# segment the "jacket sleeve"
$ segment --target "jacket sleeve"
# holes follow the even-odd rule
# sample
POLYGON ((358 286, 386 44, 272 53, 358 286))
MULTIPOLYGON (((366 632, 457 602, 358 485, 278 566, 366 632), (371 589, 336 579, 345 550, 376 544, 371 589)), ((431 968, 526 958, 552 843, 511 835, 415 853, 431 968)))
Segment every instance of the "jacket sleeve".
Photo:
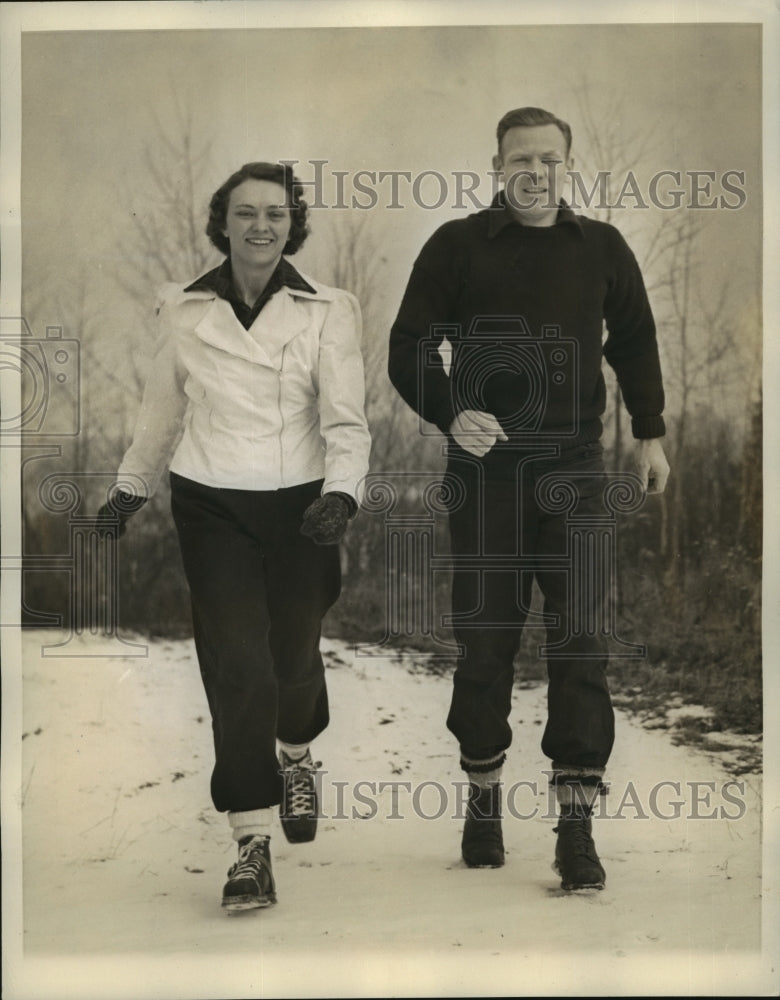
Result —
POLYGON ((157 307, 160 326, 151 365, 134 431, 132 442, 123 459, 118 471, 117 483, 124 491, 134 495, 152 497, 167 467, 183 430, 183 421, 187 405, 187 398, 184 388, 186 374, 178 359, 177 333, 171 322, 171 307, 161 299, 157 307))
POLYGON ((639 266, 632 252, 619 232, 611 226, 611 234, 614 241, 612 257, 613 263, 604 309, 608 335, 604 345, 604 356, 616 374, 624 402, 632 420, 632 431, 635 438, 642 439, 662 437, 665 433, 665 423, 662 415, 665 403, 663 383, 654 320, 639 266))
POLYGON ((361 351, 361 313, 357 298, 343 291, 329 305, 320 337, 318 379, 320 430, 325 443, 325 475, 322 493, 343 492, 361 503, 364 478, 368 472, 371 441, 364 409, 365 401, 364 369, 361 351))
POLYGON ((462 254, 458 251, 451 224, 445 224, 427 241, 415 263, 390 335, 388 369, 390 380, 404 400, 425 420, 435 425, 446 435, 457 413, 451 383, 438 350, 444 337, 439 327, 451 323, 461 286, 463 270, 462 254))

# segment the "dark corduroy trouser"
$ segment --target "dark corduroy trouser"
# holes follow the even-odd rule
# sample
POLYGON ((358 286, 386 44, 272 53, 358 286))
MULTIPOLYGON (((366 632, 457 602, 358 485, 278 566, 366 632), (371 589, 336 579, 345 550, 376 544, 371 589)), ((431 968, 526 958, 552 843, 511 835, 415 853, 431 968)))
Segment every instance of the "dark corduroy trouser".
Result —
POLYGON ((552 616, 545 632, 549 645, 565 641, 565 657, 548 657, 548 717, 542 740, 542 750, 557 766, 604 769, 614 741, 614 716, 606 676, 606 644, 598 629, 589 635, 582 622, 600 622, 603 594, 598 585, 584 584, 570 558, 569 511, 554 510, 556 495, 544 501, 536 489, 543 477, 552 474, 570 479, 578 498, 574 515, 579 519, 602 516, 603 464, 600 445, 585 445, 571 453, 552 458, 518 459, 518 477, 483 481, 480 466, 468 456, 450 457, 447 475, 452 481, 447 492, 453 500, 449 514, 451 542, 455 563, 452 598, 455 636, 463 651, 456 668, 448 726, 458 740, 462 755, 470 761, 491 760, 508 748, 513 737, 509 719, 514 678, 513 664, 530 607, 534 577, 544 597, 544 614, 552 616))
POLYGON ((276 755, 276 739, 298 744, 311 741, 326 728, 329 718, 324 666, 319 649, 321 620, 340 593, 340 569, 338 545, 318 546, 299 532, 304 510, 320 494, 322 481, 273 491, 254 491, 212 488, 171 473, 172 508, 191 597, 195 641, 201 673, 211 713, 216 757, 211 783, 212 800, 218 811, 246 811, 279 804, 283 788, 276 755))

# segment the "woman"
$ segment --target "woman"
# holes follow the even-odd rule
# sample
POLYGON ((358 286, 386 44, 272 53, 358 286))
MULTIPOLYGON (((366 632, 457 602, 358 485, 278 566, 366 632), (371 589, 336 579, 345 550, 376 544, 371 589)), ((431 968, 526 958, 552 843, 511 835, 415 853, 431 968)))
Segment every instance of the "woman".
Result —
POLYGON ((170 468, 172 508, 191 597, 196 650, 212 718, 216 759, 210 787, 215 808, 226 813, 240 851, 223 890, 223 906, 232 911, 269 905, 276 900, 269 845, 273 808, 280 803, 282 828, 291 843, 314 839, 317 819, 316 770, 308 745, 328 724, 327 690, 319 645, 321 620, 341 590, 338 543, 358 506, 360 482, 367 471, 370 441, 365 418, 359 306, 353 295, 303 277, 283 255, 295 254, 307 237, 307 205, 289 166, 250 162, 231 176, 211 198, 207 235, 227 260, 186 287, 165 286, 159 308, 162 333, 133 439, 119 470, 119 482, 139 484, 101 509, 100 518, 123 522, 151 496, 167 464, 170 468))

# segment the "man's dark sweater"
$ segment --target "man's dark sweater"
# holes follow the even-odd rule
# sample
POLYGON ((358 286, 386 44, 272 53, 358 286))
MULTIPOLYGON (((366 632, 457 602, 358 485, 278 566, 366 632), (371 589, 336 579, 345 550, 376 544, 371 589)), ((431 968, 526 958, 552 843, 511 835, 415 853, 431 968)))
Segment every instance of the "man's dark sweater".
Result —
POLYGON ((498 475, 502 466, 510 467, 513 452, 544 442, 566 448, 599 440, 606 399, 602 355, 615 370, 636 439, 664 436, 664 394, 653 318, 638 265, 626 242, 614 226, 579 216, 563 205, 553 227, 526 227, 515 222, 498 195, 491 208, 442 225, 425 244, 416 261, 390 338, 389 376, 400 394, 422 417, 447 433, 457 413, 467 409, 484 410, 496 415, 510 441, 496 444, 484 461, 498 475), (451 368, 448 376, 435 348, 445 335, 453 346, 451 368), (602 347, 604 320, 609 334, 602 347))

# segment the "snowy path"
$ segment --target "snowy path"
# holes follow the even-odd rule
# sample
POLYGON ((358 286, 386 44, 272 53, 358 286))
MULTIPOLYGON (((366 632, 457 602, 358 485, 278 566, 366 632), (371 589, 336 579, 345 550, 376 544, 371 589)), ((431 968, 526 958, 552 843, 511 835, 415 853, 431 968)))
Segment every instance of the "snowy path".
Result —
POLYGON ((415 669, 414 660, 356 657, 343 643, 325 640, 333 721, 314 747, 326 770, 319 835, 313 844, 289 846, 278 828, 271 842, 280 903, 269 910, 228 918, 219 908, 220 889, 235 852, 224 820, 210 806, 211 736, 191 642, 152 642, 147 658, 108 659, 85 655, 67 659, 40 656, 43 633, 25 633, 22 755, 25 960, 68 972, 51 996, 113 996, 502 995, 670 992, 725 993, 739 970, 757 971, 761 936, 761 785, 759 775, 742 775, 735 786, 714 755, 673 746, 664 732, 647 731, 620 712, 605 816, 593 825, 608 878, 604 893, 564 895, 550 868, 554 838, 539 740, 544 717, 544 688, 517 690, 513 715, 515 739, 505 771, 507 865, 502 870, 468 870, 459 859, 459 774, 453 741, 445 727, 450 681, 415 669))

